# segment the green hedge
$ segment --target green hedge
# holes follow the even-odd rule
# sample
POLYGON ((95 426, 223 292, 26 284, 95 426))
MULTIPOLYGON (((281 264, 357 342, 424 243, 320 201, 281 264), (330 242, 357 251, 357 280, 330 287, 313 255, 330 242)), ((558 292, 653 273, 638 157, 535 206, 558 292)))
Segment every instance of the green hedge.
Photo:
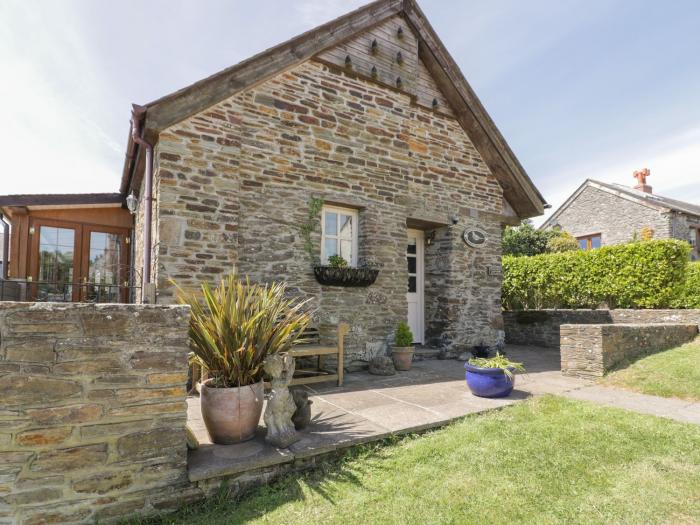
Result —
POLYGON ((685 279, 690 247, 686 242, 675 240, 637 242, 591 250, 539 255, 530 257, 504 256, 503 261, 503 307, 510 310, 552 308, 597 308, 603 306, 614 308, 661 308, 673 306, 679 300, 685 279))
POLYGON ((700 262, 695 262, 688 265, 686 273, 686 279, 678 298, 671 302, 674 308, 693 308, 700 309, 700 262))

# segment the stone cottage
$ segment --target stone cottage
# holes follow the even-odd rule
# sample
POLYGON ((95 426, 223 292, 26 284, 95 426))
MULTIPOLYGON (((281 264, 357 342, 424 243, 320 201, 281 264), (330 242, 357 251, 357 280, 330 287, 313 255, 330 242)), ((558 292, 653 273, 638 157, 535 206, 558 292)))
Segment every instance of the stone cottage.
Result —
POLYGON ((144 106, 135 106, 120 192, 138 204, 136 211, 135 263, 143 268, 146 298, 164 304, 175 300, 172 279, 185 288, 198 287, 203 280, 215 281, 235 267, 254 281, 285 280, 294 295, 312 298, 322 336, 332 338, 339 321, 352 326, 345 342, 348 367, 385 350, 399 321, 409 321, 416 342, 437 351, 455 352, 478 342, 494 343, 502 334, 500 240, 503 226, 543 213, 544 201, 414 0, 379 0, 181 90, 144 106), (365 286, 334 286, 318 283, 313 267, 340 254, 351 267, 379 269, 375 283, 365 286))
POLYGON ((588 179, 539 227, 543 229, 558 228, 570 233, 577 238, 581 249, 590 249, 602 246, 626 243, 636 238, 651 237, 655 239, 677 239, 688 241, 693 248, 691 256, 694 260, 700 259, 700 205, 688 203, 654 194, 646 179, 651 174, 647 168, 633 173, 639 183, 633 187, 607 183, 588 179))

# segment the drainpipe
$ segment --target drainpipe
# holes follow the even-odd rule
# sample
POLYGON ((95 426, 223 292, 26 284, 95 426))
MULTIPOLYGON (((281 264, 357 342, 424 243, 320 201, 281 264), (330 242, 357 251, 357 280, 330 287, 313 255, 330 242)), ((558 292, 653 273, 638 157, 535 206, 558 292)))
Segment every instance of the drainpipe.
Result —
POLYGON ((143 218, 144 222, 143 243, 143 272, 141 293, 143 302, 149 302, 149 292, 151 281, 151 241, 152 219, 152 194, 153 172, 153 146, 143 138, 141 136, 141 125, 145 117, 147 108, 133 103, 132 108, 131 131, 132 139, 135 143, 145 148, 146 156, 145 160, 144 201, 144 205, 143 218))
POLYGON ((6 279, 9 271, 9 241, 10 225, 6 221, 4 215, 0 213, 0 222, 2 222, 3 230, 2 257, 2 272, 0 275, 0 279, 6 279))

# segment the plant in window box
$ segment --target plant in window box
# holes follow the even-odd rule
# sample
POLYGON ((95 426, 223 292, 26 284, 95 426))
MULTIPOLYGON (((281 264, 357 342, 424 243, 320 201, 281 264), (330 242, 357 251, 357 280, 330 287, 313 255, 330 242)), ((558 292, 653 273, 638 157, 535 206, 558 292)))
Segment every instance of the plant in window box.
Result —
POLYGON ((334 268, 344 268, 348 267, 348 263, 342 256, 338 255, 333 255, 328 258, 329 267, 330 266, 334 268))
POLYGON ((394 339, 394 347, 392 351, 392 358, 395 368, 400 371, 407 371, 411 369, 414 351, 413 344, 413 335, 411 330, 407 323, 402 321, 396 328, 394 339))
POLYGON ((350 287, 357 287, 368 286, 374 283, 380 270, 368 266, 364 266, 356 268, 350 267, 347 261, 341 255, 333 255, 328 258, 328 265, 318 265, 314 266, 314 273, 318 282, 324 285, 350 287))

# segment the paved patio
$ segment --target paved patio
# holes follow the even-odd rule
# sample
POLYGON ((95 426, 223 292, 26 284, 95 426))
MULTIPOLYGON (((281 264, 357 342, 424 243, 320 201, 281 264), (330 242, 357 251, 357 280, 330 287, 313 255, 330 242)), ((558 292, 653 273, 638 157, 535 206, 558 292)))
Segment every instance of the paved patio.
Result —
POLYGON ((532 395, 545 394, 563 394, 590 384, 582 380, 561 376, 558 350, 533 347, 510 346, 505 350, 511 359, 523 362, 528 372, 517 376, 515 390, 510 397, 503 399, 486 399, 473 396, 465 385, 463 363, 456 360, 429 360, 416 362, 411 371, 387 377, 374 376, 364 372, 347 374, 345 384, 341 389, 330 384, 308 386, 312 401, 312 424, 302 432, 304 438, 284 451, 268 445, 264 441, 265 428, 261 426, 255 439, 241 444, 224 446, 212 444, 204 426, 199 409, 199 398, 189 398, 188 423, 200 443, 199 449, 189 452, 189 476, 192 481, 239 473, 285 463, 384 438, 392 434, 404 434, 441 426, 456 418, 501 407, 521 401, 532 395))

